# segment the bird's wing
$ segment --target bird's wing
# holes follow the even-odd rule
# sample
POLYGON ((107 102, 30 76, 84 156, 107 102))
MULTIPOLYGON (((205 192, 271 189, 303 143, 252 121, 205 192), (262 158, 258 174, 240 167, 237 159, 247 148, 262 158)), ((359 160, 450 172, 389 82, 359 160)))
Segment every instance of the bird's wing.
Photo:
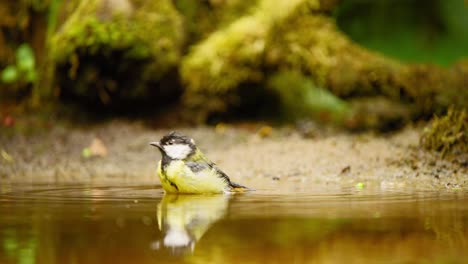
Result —
POLYGON ((204 162, 187 161, 186 164, 190 169, 192 172, 197 173, 201 171, 206 169, 210 169, 212 168, 208 163, 204 162))
POLYGON ((230 180, 229 176, 220 169, 218 168, 214 162, 209 161, 209 162, 205 164, 208 165, 211 169, 215 170, 217 175, 228 183, 228 186, 232 189, 230 190, 239 192, 245 191, 250 189, 242 185, 235 183, 230 180))
POLYGON ((249 190, 249 188, 233 182, 230 180, 229 176, 220 169, 218 168, 214 162, 210 161, 205 158, 202 159, 197 161, 187 161, 186 164, 191 170, 192 172, 197 173, 206 169, 210 169, 216 172, 216 175, 224 180, 232 191, 240 192, 244 191, 249 190))
POLYGON ((199 161, 197 162, 193 161, 189 161, 185 163, 191 170, 192 172, 197 173, 198 173, 206 169, 208 169, 213 170, 216 174, 217 175, 224 180, 225 180, 230 186, 231 182, 228 176, 222 171, 217 167, 215 163, 208 161, 199 161))

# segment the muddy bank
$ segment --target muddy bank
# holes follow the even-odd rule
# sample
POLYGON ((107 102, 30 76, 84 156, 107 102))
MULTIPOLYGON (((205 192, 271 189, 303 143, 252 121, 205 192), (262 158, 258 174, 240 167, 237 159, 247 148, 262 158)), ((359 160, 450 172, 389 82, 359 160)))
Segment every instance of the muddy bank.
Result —
MULTIPOLYGON (((337 132, 319 132, 312 138, 304 138, 293 128, 273 128, 272 133, 262 133, 268 137, 262 137, 255 125, 249 127, 240 125, 234 126, 227 125, 218 127, 182 128, 178 130, 193 137, 205 153, 236 181, 257 189, 268 189, 274 192, 301 192, 319 186, 353 186, 357 188, 403 188, 467 190, 468 168, 465 160, 451 162, 443 160, 437 156, 423 151, 418 147, 421 128, 407 128, 395 134, 385 136, 369 134, 348 134, 337 132)), ((75 128, 57 126, 47 133, 26 136, 0 137, 0 178, 2 182, 101 183, 159 183, 155 170, 160 154, 147 143, 158 139, 169 130, 152 130, 139 123, 114 121, 98 126, 75 128)))

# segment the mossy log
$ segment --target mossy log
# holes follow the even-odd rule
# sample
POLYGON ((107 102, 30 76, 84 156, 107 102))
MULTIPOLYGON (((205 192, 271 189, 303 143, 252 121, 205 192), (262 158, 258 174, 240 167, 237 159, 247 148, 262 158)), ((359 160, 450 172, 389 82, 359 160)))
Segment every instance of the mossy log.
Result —
POLYGON ((152 1, 130 0, 84 0, 79 3, 77 7, 61 26, 51 39, 50 44, 51 57, 55 66, 55 77, 60 88, 60 93, 70 96, 82 98, 89 102, 113 105, 125 101, 145 99, 150 95, 154 97, 169 95, 174 96, 172 87, 159 85, 163 78, 172 72, 179 63, 184 39, 184 32, 182 19, 170 0, 152 1))
POLYGON ((244 15, 252 9, 259 0, 244 1, 246 0, 214 0, 204 1, 182 0, 174 0, 174 5, 184 18, 187 40, 186 44, 190 45, 197 42, 206 37, 214 31, 224 28, 235 20, 244 15))
POLYGON ((287 1, 279 1, 273 6, 270 1, 263 0, 258 2, 252 12, 242 16, 225 27, 212 33, 208 37, 192 47, 190 52, 182 61, 180 72, 186 88, 183 101, 187 107, 196 114, 196 120, 203 122, 209 113, 226 111, 230 104, 237 100, 235 89, 241 84, 248 81, 259 82, 263 80, 262 62, 269 30, 276 23, 284 19, 297 7, 301 0, 287 1))
MULTIPOLYGON (((292 1, 277 1, 274 6, 267 0, 258 2, 252 10, 225 27, 215 31, 191 49, 187 56, 182 60, 181 75, 186 88, 183 100, 192 115, 197 112, 198 120, 203 121, 212 113, 228 111, 232 107, 242 103, 239 90, 246 83, 255 83, 269 89, 267 84, 271 77, 284 70, 299 72, 310 79, 315 86, 327 89, 336 96, 350 102, 351 112, 350 118, 344 119, 343 125, 353 128, 383 128, 442 111, 452 104, 465 107, 468 100, 468 83, 466 78, 468 70, 468 63, 462 61, 448 69, 441 68, 433 65, 416 65, 406 64, 366 49, 356 44, 337 28, 336 22, 329 12, 335 1, 300 0, 292 1)), ((298 86, 283 87, 293 93, 298 86)), ((297 100, 297 104, 309 104, 297 100)), ((279 107, 288 107, 288 103, 279 107)))

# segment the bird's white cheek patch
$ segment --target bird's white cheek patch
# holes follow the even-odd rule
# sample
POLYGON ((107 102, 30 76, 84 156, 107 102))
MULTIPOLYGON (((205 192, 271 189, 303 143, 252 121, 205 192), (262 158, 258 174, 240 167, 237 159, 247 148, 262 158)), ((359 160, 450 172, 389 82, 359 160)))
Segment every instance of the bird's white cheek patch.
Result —
POLYGON ((187 145, 179 144, 175 144, 177 145, 169 145, 164 147, 164 151, 165 151, 167 155, 173 159, 184 159, 190 154, 191 150, 191 148, 187 145))

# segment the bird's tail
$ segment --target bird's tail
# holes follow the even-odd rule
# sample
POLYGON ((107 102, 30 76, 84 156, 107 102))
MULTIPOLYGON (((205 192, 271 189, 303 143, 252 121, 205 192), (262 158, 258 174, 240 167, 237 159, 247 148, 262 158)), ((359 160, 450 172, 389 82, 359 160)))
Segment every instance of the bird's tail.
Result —
POLYGON ((229 187, 230 187, 230 191, 235 192, 244 192, 251 191, 253 190, 249 188, 239 184, 232 182, 230 182, 229 187))

